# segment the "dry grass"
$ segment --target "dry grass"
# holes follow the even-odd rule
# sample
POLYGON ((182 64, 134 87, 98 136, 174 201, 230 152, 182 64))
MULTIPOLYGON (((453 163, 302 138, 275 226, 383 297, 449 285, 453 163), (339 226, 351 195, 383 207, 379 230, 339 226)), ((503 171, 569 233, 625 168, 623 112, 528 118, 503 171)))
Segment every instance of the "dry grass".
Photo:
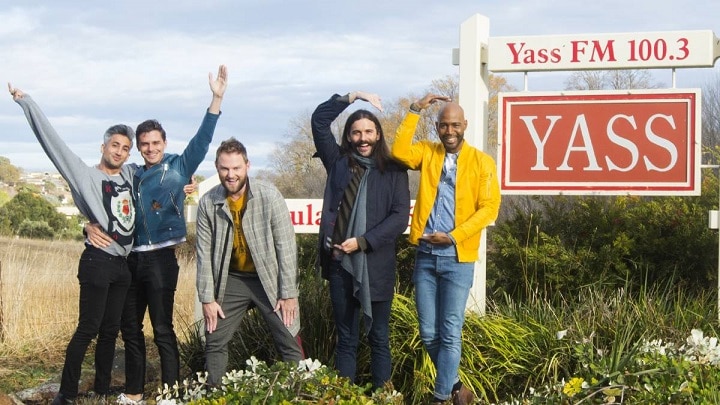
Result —
MULTIPOLYGON (((83 249, 83 242, 59 241, 43 241, 0 237, 0 360, 0 379, 22 364, 26 366, 28 362, 61 368, 64 357, 64 351, 76 326, 77 319, 79 286, 76 278, 78 261, 83 249)), ((183 336, 183 330, 194 321, 195 295, 195 265, 194 258, 179 257, 180 271, 175 309, 175 323, 179 338, 183 336)), ((152 334, 152 329, 146 316, 145 325, 146 334, 152 334)))

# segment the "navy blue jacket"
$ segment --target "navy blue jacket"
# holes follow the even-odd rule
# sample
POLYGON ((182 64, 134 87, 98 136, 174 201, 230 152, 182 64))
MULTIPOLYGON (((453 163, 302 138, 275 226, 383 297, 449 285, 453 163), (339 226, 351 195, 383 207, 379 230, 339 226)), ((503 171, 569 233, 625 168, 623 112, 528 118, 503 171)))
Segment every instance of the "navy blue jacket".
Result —
MULTIPOLYGON (((367 181, 367 203, 366 218, 367 230, 364 235, 353 235, 364 237, 368 245, 366 250, 370 285, 370 293, 372 301, 384 301, 392 299, 396 280, 396 262, 395 249, 397 239, 408 226, 410 203, 407 169, 391 160, 383 172, 375 169, 369 173, 367 181)), ((342 151, 330 129, 332 123, 349 105, 347 98, 335 94, 328 100, 318 106, 312 115, 311 123, 314 143, 317 151, 316 156, 320 157, 328 174, 324 196, 319 235, 319 254, 323 275, 326 279, 330 262, 330 252, 325 249, 323 242, 326 236, 332 236, 339 205, 345 190, 352 177, 352 172, 349 165, 349 156, 342 151)))

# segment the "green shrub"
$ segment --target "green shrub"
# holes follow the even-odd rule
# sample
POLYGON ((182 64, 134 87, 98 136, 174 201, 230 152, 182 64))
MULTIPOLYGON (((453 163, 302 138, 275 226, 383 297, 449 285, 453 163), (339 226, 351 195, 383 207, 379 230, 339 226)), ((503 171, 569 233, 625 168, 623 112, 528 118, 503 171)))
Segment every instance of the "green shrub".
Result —
POLYGON ((9 231, 17 235, 20 226, 25 220, 36 221, 45 221, 54 232, 60 232, 68 227, 68 222, 65 216, 57 211, 53 205, 46 200, 39 194, 28 191, 19 191, 9 202, 0 207, 0 218, 4 219, 0 224, 3 232, 7 233, 9 231))
POLYGON ((20 225, 17 232, 20 237, 36 239, 53 239, 55 236, 55 231, 49 226, 47 222, 43 221, 33 221, 26 219, 20 225))

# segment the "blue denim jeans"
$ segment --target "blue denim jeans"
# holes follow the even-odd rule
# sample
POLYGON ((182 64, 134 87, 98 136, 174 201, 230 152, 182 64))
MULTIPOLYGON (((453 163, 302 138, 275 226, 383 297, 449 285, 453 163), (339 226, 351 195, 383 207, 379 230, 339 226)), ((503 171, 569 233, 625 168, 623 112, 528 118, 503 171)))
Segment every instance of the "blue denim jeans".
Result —
POLYGON ((453 256, 438 256, 418 251, 416 255, 415 267, 413 277, 421 338, 437 371, 433 395, 439 399, 450 399, 453 385, 458 380, 458 371, 461 355, 462 340, 461 333, 465 318, 466 305, 474 275, 474 263, 461 263, 453 256))
POLYGON ((179 380, 180 364, 178 345, 173 323, 174 297, 177 285, 179 269, 174 248, 169 247, 145 252, 132 252, 127 259, 132 276, 132 280, 123 311, 121 331, 125 347, 126 377, 126 393, 137 394, 144 392, 146 365, 146 351, 143 324, 146 310, 148 311, 153 330, 154 341, 159 351, 161 366, 161 382, 170 386, 179 380))
MULTIPOLYGON (((342 268, 339 262, 333 262, 328 276, 330 293, 337 336, 335 360, 335 366, 340 376, 348 377, 351 381, 355 383, 357 350, 359 342, 359 328, 361 309, 360 302, 353 296, 353 276, 342 268)), ((391 357, 389 345, 389 323, 392 301, 372 301, 371 308, 373 319, 371 327, 368 333, 368 342, 371 349, 371 365, 372 383, 374 389, 380 388, 391 379, 391 357)))
POLYGON ((115 344, 120 326, 120 321, 123 305, 130 281, 130 275, 125 257, 112 255, 88 245, 80 257, 77 276, 80 284, 79 313, 77 328, 67 347, 65 361, 61 381, 60 391, 66 398, 73 399, 77 396, 82 363, 91 340, 97 336, 97 343, 95 353, 95 372, 94 391, 99 394, 108 394, 110 385, 112 365, 115 351, 115 344))

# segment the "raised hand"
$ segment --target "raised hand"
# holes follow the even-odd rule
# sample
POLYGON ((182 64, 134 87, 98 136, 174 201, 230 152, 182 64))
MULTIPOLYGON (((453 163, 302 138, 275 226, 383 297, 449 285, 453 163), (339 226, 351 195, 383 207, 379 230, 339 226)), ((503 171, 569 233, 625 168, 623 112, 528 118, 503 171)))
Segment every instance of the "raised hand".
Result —
POLYGON ((217 76, 214 80, 212 73, 209 73, 209 84, 214 96, 222 98, 226 89, 227 85, 227 67, 224 65, 219 65, 217 76))
POLYGON ((16 100, 23 97, 24 95, 24 93, 19 89, 12 87, 11 83, 8 82, 8 89, 10 93, 13 98, 13 100, 16 100))

